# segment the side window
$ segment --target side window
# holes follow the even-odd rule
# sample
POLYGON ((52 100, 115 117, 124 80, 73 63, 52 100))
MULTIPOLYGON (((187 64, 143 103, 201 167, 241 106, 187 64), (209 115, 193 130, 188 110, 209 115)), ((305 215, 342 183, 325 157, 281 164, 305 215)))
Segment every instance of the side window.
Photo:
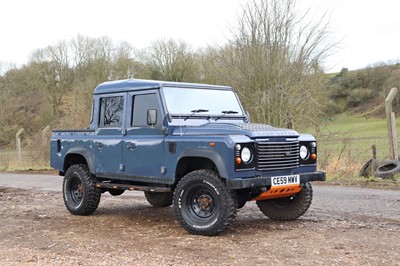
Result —
POLYGON ((158 101, 157 95, 154 92, 153 94, 149 94, 137 95, 133 96, 133 109, 131 125, 134 126, 148 126, 147 121, 147 111, 151 109, 157 110, 157 121, 156 126, 161 125, 162 123, 161 118, 160 107, 158 101))
POLYGON ((123 96, 119 96, 117 97, 109 97, 101 98, 100 101, 100 108, 99 127, 121 127, 122 125, 123 114, 124 102, 123 96))

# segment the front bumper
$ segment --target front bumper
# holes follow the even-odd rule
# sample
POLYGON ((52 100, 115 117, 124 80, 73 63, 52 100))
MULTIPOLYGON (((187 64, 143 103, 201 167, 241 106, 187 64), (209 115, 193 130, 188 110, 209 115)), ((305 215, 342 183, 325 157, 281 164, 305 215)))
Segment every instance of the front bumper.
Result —
MULTIPOLYGON (((235 179, 228 179, 226 180, 226 184, 227 188, 232 189, 256 188, 261 187, 266 187, 271 186, 271 177, 255 177, 257 178, 235 179)), ((315 171, 317 172, 304 173, 300 173, 300 183, 302 183, 314 181, 324 181, 326 180, 326 176, 325 172, 321 171, 315 171)))

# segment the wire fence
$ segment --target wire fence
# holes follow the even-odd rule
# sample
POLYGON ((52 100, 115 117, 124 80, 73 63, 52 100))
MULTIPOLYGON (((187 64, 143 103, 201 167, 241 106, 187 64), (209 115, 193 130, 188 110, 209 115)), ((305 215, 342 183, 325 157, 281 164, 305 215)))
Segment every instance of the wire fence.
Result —
MULTIPOLYGON (((352 175, 356 174, 367 161, 372 158, 372 145, 376 146, 378 160, 383 160, 388 159, 389 150, 389 146, 387 137, 383 136, 356 138, 341 136, 340 137, 327 135, 322 135, 318 137, 318 168, 325 170, 331 174, 352 175)), ((25 140, 26 143, 32 143, 21 148, 21 153, 19 156, 17 148, 10 148, 0 147, 0 170, 8 170, 49 168, 49 135, 48 138, 38 141, 37 139, 25 140)))
POLYGON ((327 164, 329 160, 336 158, 346 157, 353 162, 363 162, 368 160, 372 158, 372 146, 375 145, 377 152, 377 158, 383 160, 388 158, 389 154, 389 146, 387 137, 374 137, 352 138, 347 138, 323 138, 319 139, 318 144, 318 148, 319 162, 322 168, 327 164))
POLYGON ((327 176, 353 177, 358 175, 364 164, 366 164, 369 160, 373 158, 373 145, 376 149, 376 158, 378 162, 390 159, 389 158, 389 147, 388 138, 384 136, 366 137, 344 137, 320 136, 318 143, 318 158, 319 168, 324 170, 327 172, 327 176))
POLYGON ((17 150, 13 150, 8 148, 4 149, 0 149, 0 170, 8 170, 31 169, 44 169, 49 168, 49 150, 42 147, 35 149, 29 149, 23 148, 20 155, 17 150))

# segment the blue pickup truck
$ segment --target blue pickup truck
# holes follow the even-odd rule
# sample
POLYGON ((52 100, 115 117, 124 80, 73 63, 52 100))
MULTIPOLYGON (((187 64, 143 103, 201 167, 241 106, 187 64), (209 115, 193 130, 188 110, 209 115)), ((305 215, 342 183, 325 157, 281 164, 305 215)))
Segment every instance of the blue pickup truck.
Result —
POLYGON ((167 207, 172 205, 177 219, 183 228, 192 234, 209 235, 219 234, 233 222, 238 208, 242 208, 247 201, 255 201, 261 212, 271 219, 280 220, 293 220, 304 214, 310 206, 312 199, 311 181, 325 181, 325 173, 317 170, 317 144, 314 136, 300 134, 293 130, 277 128, 268 125, 251 123, 232 87, 198 84, 142 80, 120 80, 100 84, 94 91, 92 117, 89 129, 81 130, 54 130, 50 144, 51 166, 59 171, 59 175, 64 176, 63 187, 63 197, 67 210, 74 215, 89 215, 97 209, 102 193, 107 192, 116 197, 127 190, 142 190, 148 202, 155 207, 167 207))

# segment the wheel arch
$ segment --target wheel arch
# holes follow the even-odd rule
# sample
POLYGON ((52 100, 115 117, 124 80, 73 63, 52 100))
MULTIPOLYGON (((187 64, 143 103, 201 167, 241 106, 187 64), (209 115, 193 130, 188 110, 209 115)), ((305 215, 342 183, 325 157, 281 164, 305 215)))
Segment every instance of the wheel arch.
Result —
POLYGON ((90 173, 94 174, 95 173, 95 169, 93 159, 90 152, 87 149, 78 147, 74 147, 69 150, 66 154, 65 159, 64 157, 63 174, 67 171, 69 167, 75 164, 85 164, 88 166, 90 173))
POLYGON ((216 171, 221 178, 226 179, 228 178, 228 174, 223 160, 220 154, 213 150, 201 149, 191 149, 183 152, 179 158, 177 163, 176 170, 176 181, 178 182, 183 176, 192 171, 197 170, 204 169, 208 169, 216 171))

